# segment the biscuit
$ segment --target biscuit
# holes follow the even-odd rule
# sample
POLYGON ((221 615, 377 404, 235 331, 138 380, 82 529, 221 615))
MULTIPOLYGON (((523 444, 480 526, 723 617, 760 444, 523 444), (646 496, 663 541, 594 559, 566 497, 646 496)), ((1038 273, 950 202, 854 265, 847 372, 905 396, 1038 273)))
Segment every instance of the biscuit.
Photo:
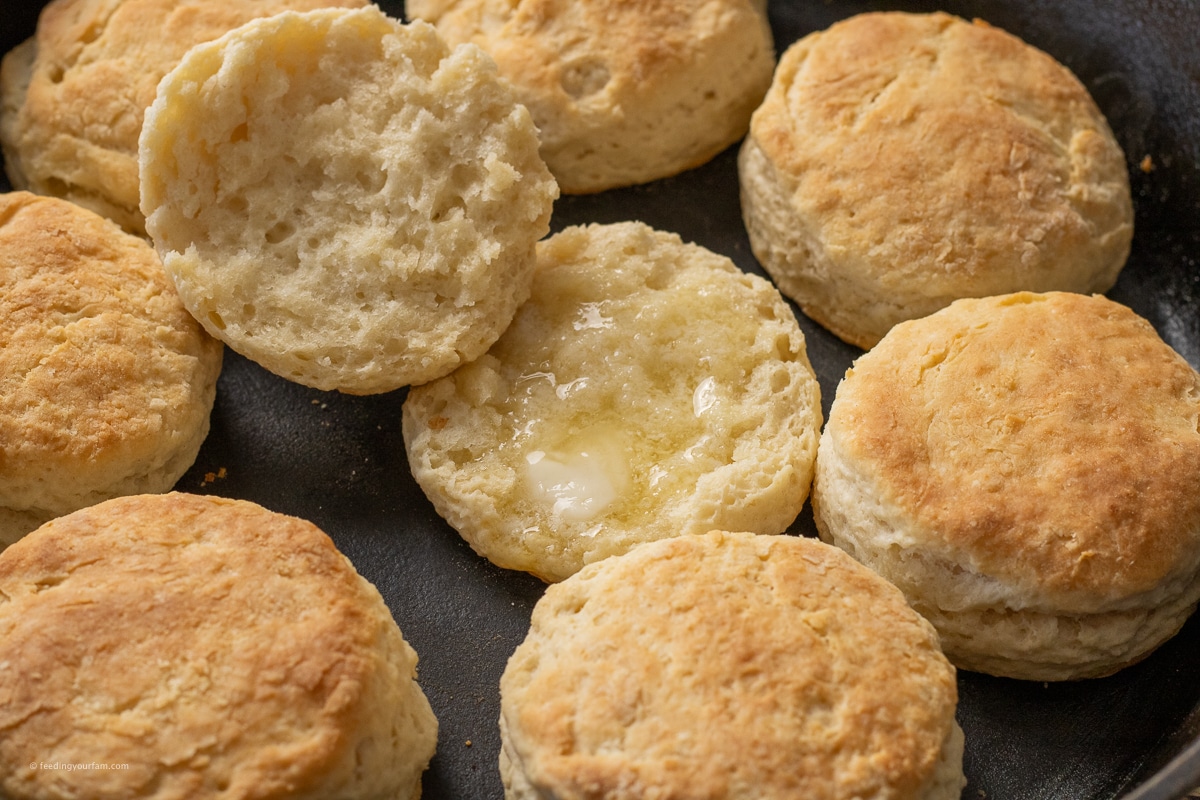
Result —
POLYGON ((536 129, 483 52, 470 45, 451 51, 427 23, 401 24, 372 8, 283 14, 249 23, 214 42, 194 48, 163 81, 146 117, 140 144, 143 211, 154 242, 187 307, 213 335, 275 374, 318 389, 368 395, 432 380, 487 351, 530 291, 536 241, 546 234, 557 186, 539 156, 536 129))
POLYGON ((846 341, 868 349, 897 322, 928 315, 956 299, 1029 291, 1105 292, 1114 283, 1128 256, 1134 222, 1125 158, 1106 121, 1083 85, 1063 65, 1004 31, 944 14, 871 13, 854 17, 795 42, 781 58, 769 93, 756 113, 738 158, 743 217, 756 257, 786 296, 796 301, 804 313, 846 341))
POLYGON ((837 544, 896 584, 939 631, 946 654, 959 668, 1042 681, 1104 676, 1142 658, 1180 629, 1200 597, 1200 376, 1131 310, 1098 296, 1021 293, 997 298, 961 300, 929 317, 899 325, 851 367, 837 391, 819 449, 812 507, 822 539, 837 544))
POLYGON ((168 491, 192 464, 208 432, 223 347, 205 333, 183 307, 151 246, 97 215, 63 200, 14 191, 0 196, 0 538, 8 543, 49 519, 116 496, 168 491))
POLYGON ((587 193, 664 178, 706 162, 745 135, 751 114, 768 89, 775 63, 774 46, 763 0, 670 0, 651 3, 596 0, 406 0, 407 15, 433 22, 449 42, 475 42, 494 57, 502 74, 512 82, 521 102, 529 108, 541 134, 543 156, 565 193, 587 193))
POLYGON ((639 542, 720 527, 770 534, 782 532, 794 521, 807 497, 821 420, 819 387, 807 357, 804 338, 787 303, 765 279, 743 273, 727 258, 640 223, 571 227, 540 243, 533 293, 505 334, 486 355, 445 378, 410 390, 403 408, 403 432, 412 473, 437 510, 480 554, 502 567, 530 572, 548 581, 561 580, 585 564, 629 549, 639 542))
POLYGON ((965 783, 962 770, 963 736, 954 718, 957 699, 955 670, 941 653, 933 627, 909 608, 895 588, 836 549, 809 538, 714 532, 643 544, 629 553, 594 564, 549 589, 535 607, 528 636, 510 658, 501 679, 501 771, 507 800, 555 797, 754 799, 889 798, 916 800, 957 800, 965 783))
POLYGON ((35 35, 6 55, 0 70, 0 138, 12 187, 65 198, 114 220, 130 232, 145 235, 144 220, 139 208, 137 147, 144 111, 154 99, 157 83, 193 45, 208 41, 252 19, 288 9, 302 10, 330 6, 362 6, 366 0, 188 0, 53 0, 42 12, 35 35))
POLYGON ((416 680, 417 655, 404 639, 380 594, 313 524, 242 501, 174 493, 120 498, 51 521, 0 555, 0 698, 0 793, 12 800, 56 797, 187 798, 245 797, 286 799, 419 798, 422 774, 435 749, 438 722, 416 680), (120 768, 78 771, 40 766, 44 763, 124 765, 120 768))

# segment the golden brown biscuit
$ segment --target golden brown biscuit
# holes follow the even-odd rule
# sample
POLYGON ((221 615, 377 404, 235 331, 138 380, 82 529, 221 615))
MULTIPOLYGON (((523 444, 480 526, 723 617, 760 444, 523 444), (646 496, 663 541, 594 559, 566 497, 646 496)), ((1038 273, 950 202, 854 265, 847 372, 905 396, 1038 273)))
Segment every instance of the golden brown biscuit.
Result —
POLYGON ((442 379, 410 390, 403 409, 403 431, 412 473, 440 514, 481 554, 501 566, 559 581, 590 562, 628 550, 639 542, 720 527, 779 534, 793 522, 806 501, 821 419, 819 387, 807 357, 804 338, 789 307, 767 280, 742 273, 729 259, 638 222, 568 228, 539 244, 534 293, 490 353, 442 379))
POLYGON ((902 588, 912 605, 936 625, 948 657, 962 668, 1039 681, 1106 675, 1142 658, 1177 631, 1200 599, 1200 376, 1131 310, 1098 296, 1022 293, 994 298, 959 301, 930 317, 896 326, 875 348, 857 360, 837 391, 819 451, 813 506, 821 537, 844 548, 902 588))
POLYGON ((355 394, 379 393, 438 378, 486 351, 507 326, 532 283, 535 242, 546 234, 557 187, 539 155, 536 129, 484 53, 470 45, 451 51, 428 23, 401 24, 372 7, 282 14, 249 23, 214 42, 195 47, 164 80, 146 117, 141 140, 142 205, 148 229, 185 304, 210 333, 272 372, 305 385, 355 394))
POLYGON ((13 800, 69 797, 172 798, 233 798, 343 800, 420 797, 420 777, 435 748, 437 722, 416 680, 416 654, 403 638, 382 598, 315 525, 244 501, 172 494, 119 498, 52 521, 0 555, 0 721, 0 793, 13 800), (109 769, 70 770, 63 765, 109 764, 109 769))
POLYGON ((715 532, 661 540, 591 566, 549 589, 534 609, 530 632, 509 661, 501 679, 501 771, 508 800, 547 798, 707 798, 711 800, 842 800, 885 797, 900 800, 957 800, 965 783, 962 771, 963 736, 954 719, 957 696, 954 670, 941 653, 933 627, 911 610, 895 588, 833 547, 800 537, 715 532))
POLYGON ((1129 182, 1123 151, 1084 86, 1060 63, 1002 30, 943 14, 870 13, 851 18, 794 43, 781 58, 769 93, 754 117, 739 160, 744 218, 755 255, 784 292, 809 316, 848 342, 869 348, 896 322, 925 316, 961 297, 979 297, 1023 290, 1101 292, 1111 288, 1129 253, 1133 222, 1129 182))
POLYGON ((209 337, 183 307, 155 252, 144 240, 124 232, 113 223, 64 200, 17 192, 0 195, 0 510, 0 539, 15 539, 50 518, 120 495, 168 491, 192 464, 208 430, 222 358, 221 344, 209 337))
POLYGON ((767 91, 775 61, 772 37, 763 0, 658 0, 654 2, 598 0, 406 0, 407 15, 434 23, 450 43, 475 42, 492 56, 532 114, 542 137, 542 155, 565 193, 587 193, 666 177, 704 163, 745 135, 752 112, 767 91))
POLYGON ((329 6, 359 7, 367 0, 73 0, 54 0, 42 12, 35 35, 5 57, 0 70, 0 137, 12 187, 65 198, 112 219, 131 232, 145 235, 144 220, 139 208, 137 146, 144 113, 153 100, 158 82, 192 46, 212 39, 252 19, 289 9, 304 10, 329 6))

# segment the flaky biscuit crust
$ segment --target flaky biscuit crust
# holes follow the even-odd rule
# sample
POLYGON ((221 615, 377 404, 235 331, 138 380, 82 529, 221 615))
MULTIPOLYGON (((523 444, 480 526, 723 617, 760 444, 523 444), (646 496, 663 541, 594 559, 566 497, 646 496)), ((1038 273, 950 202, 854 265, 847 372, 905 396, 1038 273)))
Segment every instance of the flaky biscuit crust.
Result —
POLYGON ((411 471, 437 509, 477 551, 503 567, 528 571, 546 580, 560 580, 587 563, 627 550, 638 542, 721 526, 777 534, 793 523, 807 497, 821 416, 819 387, 807 357, 804 337, 784 300, 766 280, 740 272, 729 259, 637 222, 569 228, 539 244, 539 265, 532 296, 490 353, 443 379, 411 389, 404 405, 403 428, 411 471))
POLYGON ((178 494, 120 498, 52 521, 0 555, 0 731, 0 794, 15 799, 81 796, 100 798, 307 798, 329 800, 417 798, 420 776, 435 747, 436 721, 415 680, 416 654, 405 643, 380 595, 314 525, 246 502, 178 494), (108 764, 108 769, 42 768, 42 764, 108 764))
POLYGON ((14 191, 0 198, 0 506, 39 522, 118 495, 167 491, 191 465, 207 433, 222 359, 221 344, 207 335, 184 308, 152 248, 144 240, 123 232, 113 223, 63 200, 14 191))
POLYGON ((806 314, 850 343, 869 348, 898 321, 925 316, 961 297, 980 297, 1022 290, 1100 292, 1110 289, 1127 258, 1134 224, 1126 160, 1107 123, 1083 85, 1063 65, 1002 30, 943 14, 871 13, 850 18, 794 43, 781 58, 770 91, 755 114, 740 156, 743 213, 754 252, 784 294, 797 301, 806 314))
POLYGON ((144 113, 154 99, 158 82, 192 46, 214 39, 246 22, 286 10, 305 10, 329 6, 359 7, 365 0, 130 0, 54 0, 42 11, 35 36, 6 58, 0 74, 0 90, 6 118, 0 129, 10 179, 14 188, 65 198, 112 219, 129 231, 145 235, 144 219, 139 209, 137 146, 144 113))
POLYGON ((839 387, 820 448, 813 505, 822 537, 846 547, 901 586, 915 606, 940 619, 948 654, 958 663, 1010 675, 1045 679, 1104 674, 1143 656, 1177 630, 1200 598, 1200 429, 1200 376, 1131 310, 1097 295, 1022 293, 995 298, 959 301, 933 316, 899 325, 853 366, 839 387), (1007 626, 1006 641, 991 641, 987 632, 1007 626))
POLYGON ((452 43, 473 42, 492 55, 539 126, 543 156, 565 193, 586 193, 663 178, 704 163, 746 134, 751 114, 766 92, 775 63, 772 36, 762 0, 658 0, 654 2, 603 0, 407 0, 408 16, 428 20, 452 43))
POLYGON ((713 532, 655 542, 591 566, 548 590, 533 612, 530 633, 511 658, 501 679, 501 723, 506 744, 502 761, 510 800, 540 797, 571 798, 838 798, 957 798, 962 789, 961 742, 954 720, 956 697, 955 671, 941 654, 933 628, 907 606, 896 589, 837 550, 808 538, 713 532))

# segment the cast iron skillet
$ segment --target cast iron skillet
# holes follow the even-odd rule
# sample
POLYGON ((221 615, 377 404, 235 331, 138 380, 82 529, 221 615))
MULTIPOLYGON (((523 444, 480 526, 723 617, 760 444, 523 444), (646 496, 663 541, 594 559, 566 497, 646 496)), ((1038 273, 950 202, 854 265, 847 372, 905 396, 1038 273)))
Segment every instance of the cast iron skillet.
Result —
MULTIPOLYGON (((493 800, 503 797, 497 770, 498 679, 508 657, 527 632, 530 613, 544 586, 529 576, 499 570, 477 556, 439 519, 409 474, 399 428, 404 391, 360 399, 289 384, 230 352, 221 378, 209 438, 178 490, 250 499, 272 509, 312 520, 330 534, 366 578, 377 584, 406 636, 421 656, 420 679, 440 721, 439 749, 424 779, 427 800, 493 800)), ((1080 76, 1106 113, 1128 157, 1136 208, 1136 231, 1130 260, 1110 296, 1144 315, 1193 366, 1200 366, 1200 5, 1191 0, 1002 0, 998 2, 852 2, 848 0, 770 0, 770 16, 779 52, 796 38, 854 13, 877 9, 943 10, 1003 27, 1057 57, 1080 76)), ((1200 777, 1200 714, 1200 624, 1198 617, 1148 659, 1107 679, 1048 685, 960 673, 959 720, 966 733, 966 798, 999 800, 1075 800, 1124 797, 1153 800, 1184 797, 1200 777)), ((734 147, 704 167, 654 184, 558 201, 551 226, 639 219, 730 256, 743 269, 761 274, 740 221, 734 147)), ((798 314, 822 386, 826 413, 837 382, 858 352, 798 314)), ((3 0, 0 28, 4 52, 32 33, 43 0, 3 0)), ((816 534, 807 508, 791 532, 816 534)), ((394 0, 383 8, 398 17, 403 7, 394 0)))

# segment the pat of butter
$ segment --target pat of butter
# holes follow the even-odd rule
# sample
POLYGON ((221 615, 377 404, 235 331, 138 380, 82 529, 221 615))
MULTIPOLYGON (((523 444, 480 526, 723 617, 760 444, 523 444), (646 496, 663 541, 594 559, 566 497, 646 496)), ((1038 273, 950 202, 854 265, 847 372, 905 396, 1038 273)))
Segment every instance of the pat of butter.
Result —
POLYGON ((568 522, 583 522, 591 519, 605 510, 618 496, 617 479, 605 465, 606 459, 599 454, 583 450, 566 455, 560 454, 551 455, 537 449, 526 456, 528 481, 535 498, 551 505, 553 515, 568 522))

